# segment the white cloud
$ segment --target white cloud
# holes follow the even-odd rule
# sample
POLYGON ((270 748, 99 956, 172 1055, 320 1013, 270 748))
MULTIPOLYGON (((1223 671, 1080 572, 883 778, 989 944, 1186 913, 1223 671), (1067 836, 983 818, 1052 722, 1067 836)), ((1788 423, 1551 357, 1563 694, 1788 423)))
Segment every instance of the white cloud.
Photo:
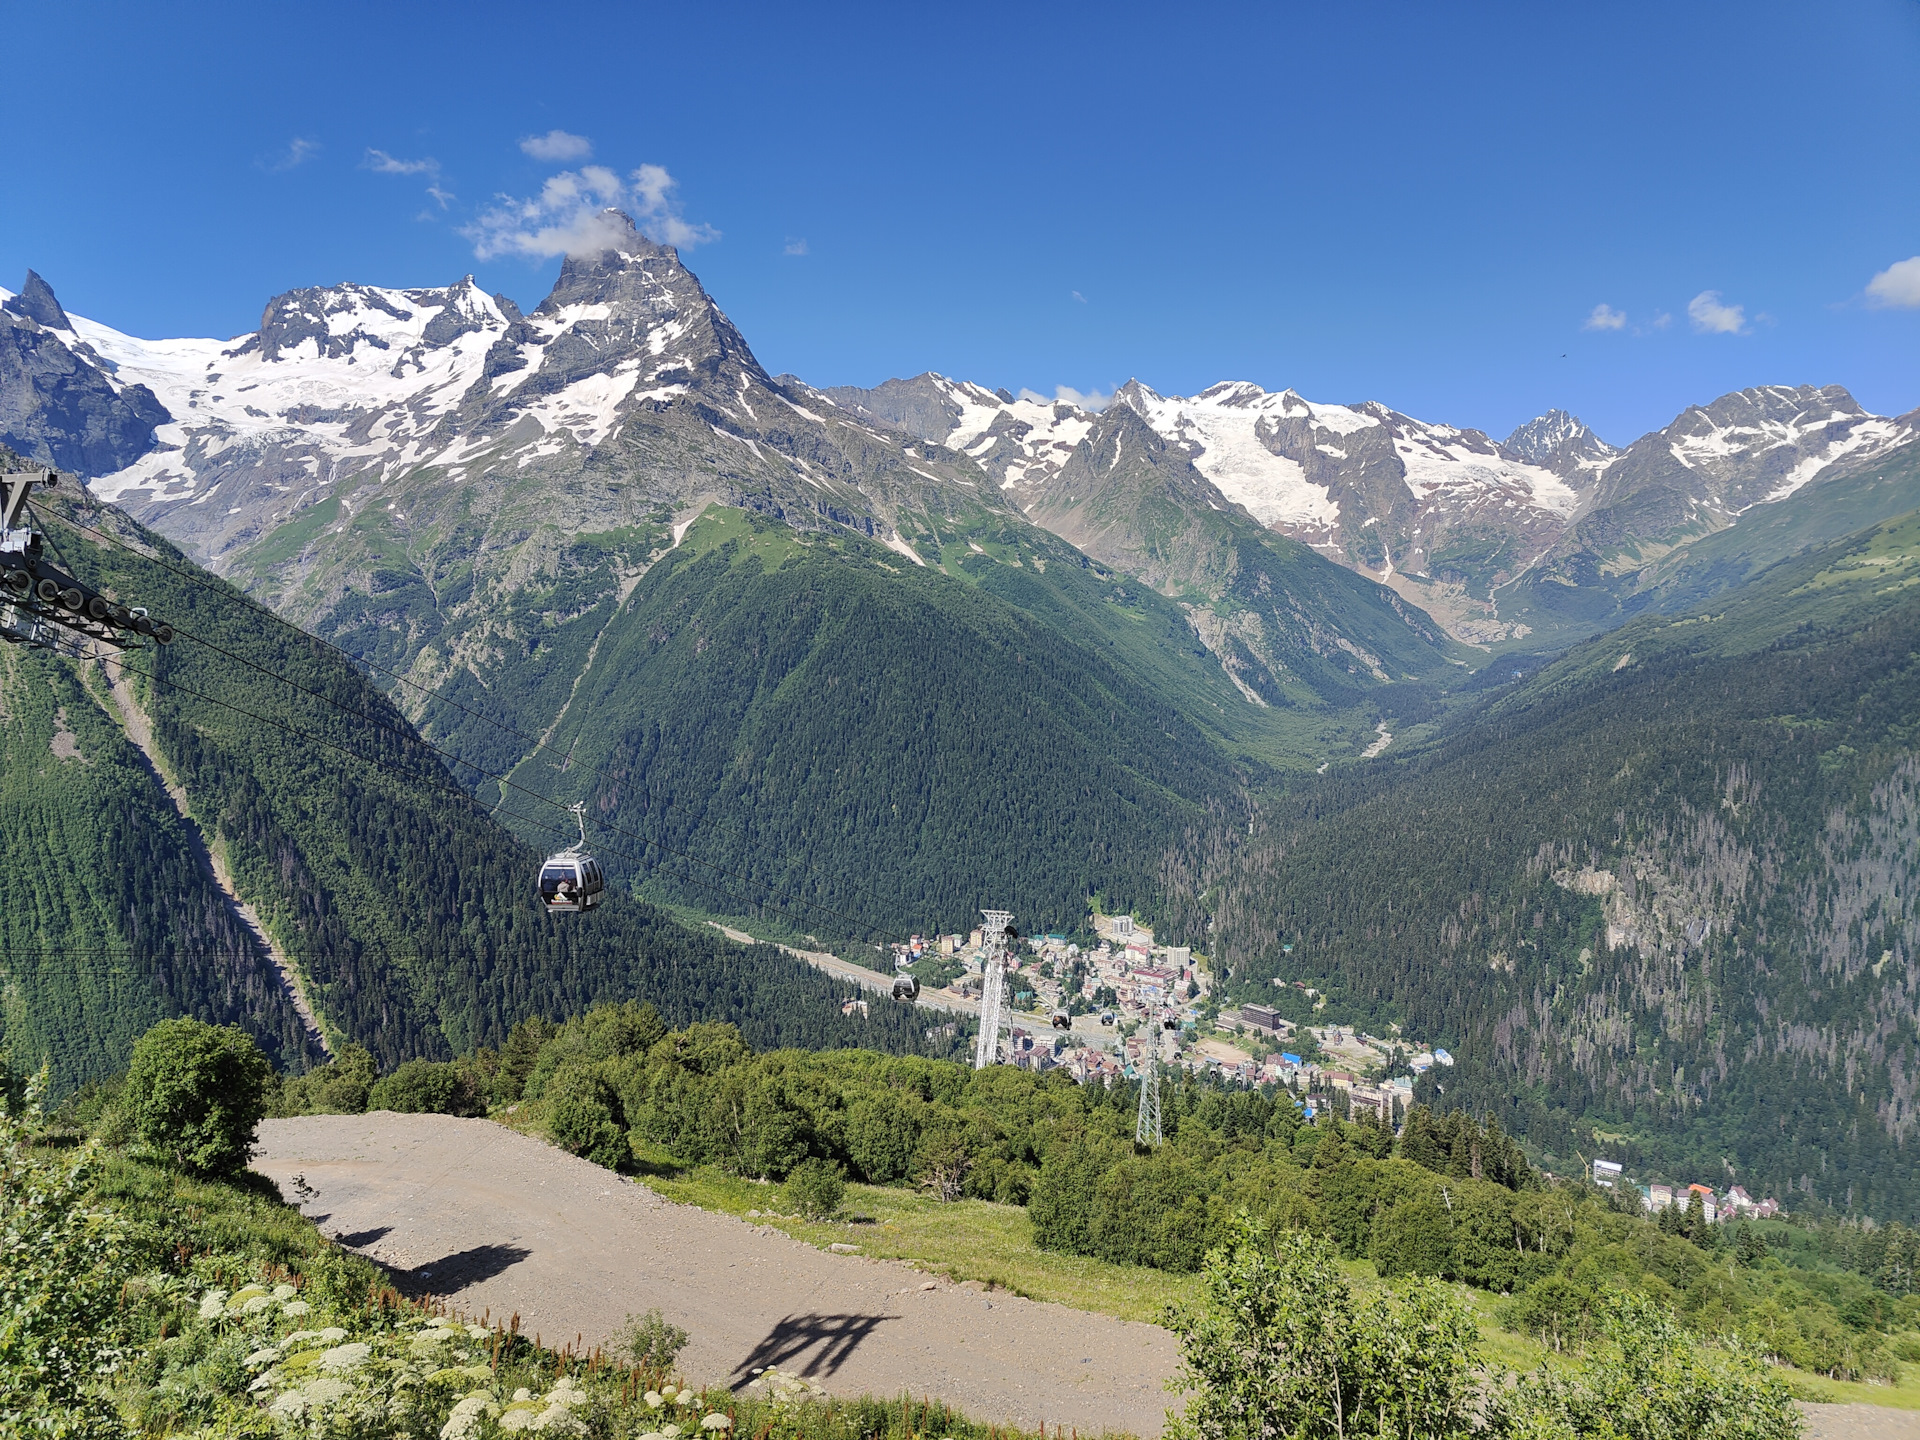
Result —
POLYGON ((614 247, 626 232, 623 223, 610 212, 626 208, 642 232, 658 242, 684 248, 720 238, 720 233, 709 225, 686 222, 674 195, 677 184, 663 167, 643 164, 624 178, 606 166, 588 165, 549 176, 537 197, 522 200, 504 196, 461 232, 474 243, 476 258, 488 259, 508 253, 541 259, 564 255, 589 255, 614 247))
POLYGON ((543 135, 524 138, 519 146, 523 153, 536 160, 551 163, 564 163, 586 159, 592 154, 592 142, 586 137, 569 133, 556 128, 543 135))
POLYGON ((1083 294, 1076 290, 1070 292, 1072 298, 1077 302, 1085 305, 1087 302, 1083 294))
POLYGON ((323 147, 317 142, 296 136, 290 142, 285 152, 271 162, 267 162, 266 168, 275 172, 284 172, 297 167, 317 153, 323 147))
POLYGON ((1869 304, 1879 308, 1920 308, 1920 255, 1894 263, 1874 276, 1865 288, 1869 304))
POLYGON ((1114 398, 1114 391, 1102 392, 1096 389, 1083 392, 1069 386, 1056 386, 1055 393, 1051 398, 1029 388, 1022 388, 1018 394, 1018 399, 1041 404, 1068 404, 1087 411, 1097 413, 1112 405, 1114 398))
POLYGON ((431 157, 414 160, 399 159, 384 151, 370 148, 366 153, 362 166, 377 173, 397 175, 422 175, 437 176, 440 168, 439 162, 431 157))
POLYGON ((786 242, 783 249, 783 254, 789 256, 805 256, 809 254, 808 244, 804 237, 794 238, 790 237, 786 242))
POLYGON ((1603 302, 1595 306, 1583 324, 1583 329, 1595 331, 1617 331, 1626 327, 1627 315, 1603 302))
POLYGON ((436 184, 429 184, 426 189, 426 193, 437 202, 441 210, 445 210, 451 201, 457 198, 453 193, 445 190, 436 184))
POLYGON ((1740 334, 1746 329, 1744 306, 1723 304, 1720 291, 1708 290, 1697 295, 1688 303, 1687 312, 1695 330, 1701 333, 1740 334))

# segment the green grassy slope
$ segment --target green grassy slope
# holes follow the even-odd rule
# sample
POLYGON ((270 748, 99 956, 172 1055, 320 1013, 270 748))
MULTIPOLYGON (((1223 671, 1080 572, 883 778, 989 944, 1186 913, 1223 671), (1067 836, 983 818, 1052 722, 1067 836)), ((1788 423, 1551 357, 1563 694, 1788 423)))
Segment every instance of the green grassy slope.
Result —
POLYGON ((1237 967, 1236 990, 1270 994, 1269 978, 1317 980, 1352 1014, 1406 1019, 1416 1037, 1451 1044, 1463 1064, 1444 1078, 1450 1101, 1484 1107, 1568 1165, 1605 1134, 1608 1151, 1683 1178, 1730 1171, 1754 1190, 1794 1191, 1879 1215, 1920 1213, 1905 1146, 1914 1138, 1920 1054, 1920 904, 1920 517, 1909 517, 1771 568, 1707 616, 1643 619, 1583 646, 1420 752, 1298 787, 1269 810, 1266 844, 1251 846, 1217 890, 1220 956, 1237 967))

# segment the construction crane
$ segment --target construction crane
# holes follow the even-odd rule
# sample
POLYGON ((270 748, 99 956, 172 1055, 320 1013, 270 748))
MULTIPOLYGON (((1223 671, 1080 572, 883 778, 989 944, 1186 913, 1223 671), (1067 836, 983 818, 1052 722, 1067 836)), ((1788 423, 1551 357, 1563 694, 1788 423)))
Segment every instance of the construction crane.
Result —
POLYGON ((1009 945, 1017 943, 1018 936, 1011 924, 1013 913, 994 910, 981 911, 986 921, 982 936, 985 951, 979 1027, 976 1043, 974 1067, 978 1071, 998 1061, 1001 1029, 1006 1022, 1005 991, 1009 945))

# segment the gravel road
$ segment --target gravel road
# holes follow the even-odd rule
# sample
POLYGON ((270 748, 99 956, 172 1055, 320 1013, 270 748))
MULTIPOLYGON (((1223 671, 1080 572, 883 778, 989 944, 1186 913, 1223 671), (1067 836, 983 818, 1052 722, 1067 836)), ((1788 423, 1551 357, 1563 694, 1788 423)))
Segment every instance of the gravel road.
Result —
MULTIPOLYGON (((831 1254, 732 1217, 671 1203, 592 1164, 489 1121, 383 1113, 263 1121, 255 1167, 296 1200, 295 1175, 314 1193, 303 1207, 327 1234, 394 1271, 403 1290, 439 1296, 474 1314, 520 1315, 524 1331, 556 1343, 601 1344, 629 1315, 657 1307, 693 1337, 680 1362, 690 1380, 739 1386, 768 1364, 799 1371, 836 1394, 937 1396, 980 1421, 1159 1436, 1169 1400, 1161 1386, 1178 1362, 1173 1338, 1162 1329, 933 1279, 898 1262, 831 1254)), ((1808 1440, 1920 1440, 1920 1413, 1857 1405, 1805 1405, 1808 1440)))
POLYGON ((732 1217, 672 1203, 595 1165, 488 1121, 377 1113, 265 1121, 254 1166, 296 1199, 295 1175, 315 1194, 303 1207, 327 1234, 395 1271, 404 1290, 443 1296, 471 1314, 520 1315, 524 1332, 555 1342, 601 1343, 630 1314, 656 1307, 693 1337, 680 1362, 690 1380, 739 1386, 765 1365, 797 1370, 836 1394, 937 1396, 981 1421, 1158 1436, 1169 1401, 1161 1382, 1176 1366, 1175 1342, 1161 1329, 929 1278, 903 1264, 828 1253, 732 1217))

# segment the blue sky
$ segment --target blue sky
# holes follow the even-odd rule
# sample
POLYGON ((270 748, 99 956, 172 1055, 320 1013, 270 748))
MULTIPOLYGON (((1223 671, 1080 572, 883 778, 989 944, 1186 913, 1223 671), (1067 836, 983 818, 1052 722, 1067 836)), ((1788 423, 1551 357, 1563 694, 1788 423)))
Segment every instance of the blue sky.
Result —
POLYGON ((1233 377, 1334 402, 1366 399, 1496 433, 1557 404, 1622 442, 1723 391, 1757 383, 1839 382, 1882 413, 1920 406, 1920 260, 1920 185, 1920 10, 1912 2, 1823 5, 824 6, 8 5, 0 9, 14 79, 0 125, 9 222, 0 229, 0 285, 39 269, 70 309, 143 336, 250 330, 272 293, 317 283, 445 284, 469 271, 530 309, 559 268, 504 211, 567 172, 618 190, 682 251, 767 365, 819 384, 866 384, 927 369, 1018 389, 1104 391, 1132 376, 1170 393, 1233 377))

